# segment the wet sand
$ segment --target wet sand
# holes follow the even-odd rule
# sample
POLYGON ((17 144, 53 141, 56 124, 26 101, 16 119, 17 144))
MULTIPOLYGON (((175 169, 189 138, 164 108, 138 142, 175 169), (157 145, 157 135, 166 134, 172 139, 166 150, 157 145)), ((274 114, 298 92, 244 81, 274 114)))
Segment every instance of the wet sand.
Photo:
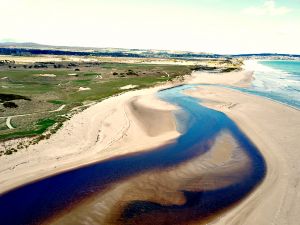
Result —
POLYGON ((295 225, 299 223, 299 219, 300 203, 299 199, 300 193, 299 185, 300 177, 300 168, 299 164, 300 158, 300 141, 299 137, 300 131, 300 111, 267 99, 219 87, 205 86, 201 86, 198 90, 189 92, 192 96, 201 98, 206 106, 226 113, 258 147, 266 160, 267 166, 267 175, 262 185, 240 204, 229 212, 222 216, 212 224, 258 224, 262 225, 275 224, 290 224, 295 225))
POLYGON ((193 219, 193 207, 184 207, 189 200, 185 193, 209 192, 222 189, 241 180, 251 172, 251 162, 247 155, 239 149, 239 145, 230 134, 225 132, 220 135, 210 150, 206 153, 180 165, 162 170, 150 171, 123 181, 115 183, 112 187, 103 192, 87 200, 68 213, 62 215, 51 222, 51 224, 82 224, 84 223, 95 224, 185 224, 194 221, 200 221, 208 215, 199 216, 203 210, 198 209, 199 214, 195 214, 193 219), (162 208, 152 213, 141 213, 133 218, 128 218, 128 210, 133 210, 132 205, 136 202, 149 202, 157 204, 162 208), (183 208, 175 210, 168 209, 175 206, 183 208))

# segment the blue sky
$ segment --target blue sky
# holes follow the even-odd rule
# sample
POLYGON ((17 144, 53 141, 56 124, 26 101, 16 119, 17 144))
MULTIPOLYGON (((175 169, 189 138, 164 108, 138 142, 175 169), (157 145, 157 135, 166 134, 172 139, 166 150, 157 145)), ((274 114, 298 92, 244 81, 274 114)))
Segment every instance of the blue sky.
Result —
POLYGON ((0 0, 1 10, 0 19, 1 23, 0 40, 14 40, 36 42, 45 44, 79 46, 134 48, 161 49, 197 51, 219 53, 253 53, 262 52, 293 53, 300 54, 300 0, 199 0, 138 0, 112 0, 108 1, 100 0, 0 0))

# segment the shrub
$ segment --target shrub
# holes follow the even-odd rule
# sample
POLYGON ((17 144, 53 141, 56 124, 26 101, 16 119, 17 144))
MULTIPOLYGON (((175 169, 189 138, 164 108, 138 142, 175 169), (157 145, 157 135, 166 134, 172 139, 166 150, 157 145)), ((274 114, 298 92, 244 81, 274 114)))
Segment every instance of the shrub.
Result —
POLYGON ((4 154, 6 155, 10 155, 14 152, 13 151, 9 149, 10 150, 6 150, 4 154))
POLYGON ((5 108, 16 108, 19 106, 13 102, 4 102, 3 105, 5 108))
POLYGON ((137 73, 130 69, 129 71, 128 69, 127 75, 139 75, 137 73))

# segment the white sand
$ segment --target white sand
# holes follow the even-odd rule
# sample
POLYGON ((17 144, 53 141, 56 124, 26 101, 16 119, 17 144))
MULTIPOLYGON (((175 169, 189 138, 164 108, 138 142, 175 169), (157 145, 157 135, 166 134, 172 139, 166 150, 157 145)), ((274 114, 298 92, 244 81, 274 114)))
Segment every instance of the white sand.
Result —
POLYGON ((87 91, 92 89, 88 87, 79 87, 78 91, 87 91))
POLYGON ((56 77, 56 75, 54 74, 39 74, 34 76, 43 77, 56 77))
POLYGON ((193 84, 197 83, 202 84, 221 84, 232 85, 242 87, 248 86, 252 80, 253 78, 253 72, 251 71, 242 71, 240 72, 220 73, 211 73, 197 72, 193 72, 191 77, 187 79, 186 83, 193 84))
POLYGON ((120 87, 120 90, 125 90, 132 89, 138 87, 138 85, 134 85, 130 84, 131 85, 128 85, 120 87))

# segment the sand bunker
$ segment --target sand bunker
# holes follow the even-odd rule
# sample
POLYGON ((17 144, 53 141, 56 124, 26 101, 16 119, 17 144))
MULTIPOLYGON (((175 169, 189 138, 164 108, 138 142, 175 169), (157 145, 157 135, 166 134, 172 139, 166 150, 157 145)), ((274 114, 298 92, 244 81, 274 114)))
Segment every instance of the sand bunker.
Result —
POLYGON ((77 73, 69 73, 71 74, 67 74, 70 76, 77 76, 77 73))
POLYGON ((39 74, 35 76, 42 77, 56 77, 56 75, 54 74, 39 74))
POLYGON ((131 85, 128 85, 120 87, 120 90, 125 90, 132 89, 138 87, 138 85, 134 85, 130 84, 131 85))
POLYGON ((87 87, 80 87, 78 91, 84 91, 91 90, 91 88, 87 87))

